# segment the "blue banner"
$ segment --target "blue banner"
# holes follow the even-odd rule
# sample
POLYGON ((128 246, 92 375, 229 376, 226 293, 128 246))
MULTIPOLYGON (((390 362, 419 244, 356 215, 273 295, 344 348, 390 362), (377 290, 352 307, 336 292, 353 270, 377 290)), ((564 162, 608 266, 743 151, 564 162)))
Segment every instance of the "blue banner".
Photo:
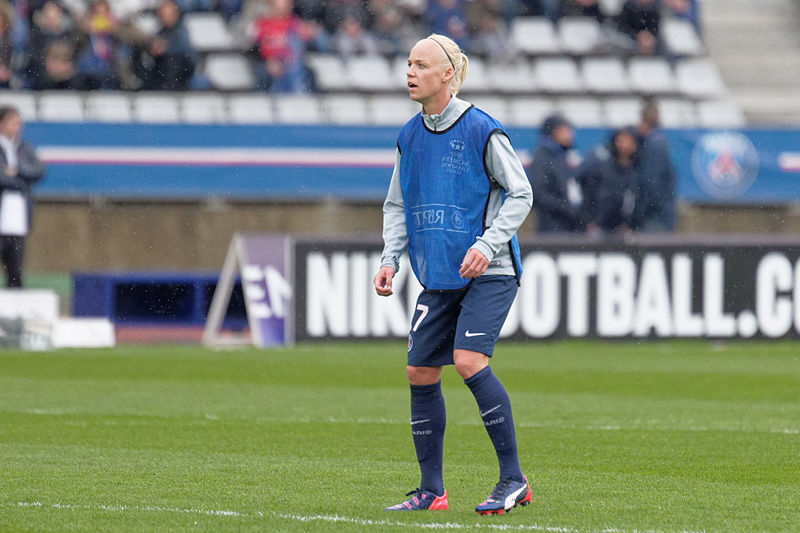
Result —
MULTIPOLYGON (((394 163, 398 127, 177 125, 29 123, 24 136, 37 147, 48 168, 46 180, 37 188, 40 198, 83 198, 95 196, 118 198, 203 199, 209 197, 263 200, 294 200, 330 198, 379 201, 385 196, 394 163)), ((667 130, 678 178, 678 197, 686 202, 757 204, 791 203, 800 200, 800 129, 772 130, 751 129, 734 131, 667 130)), ((509 129, 512 142, 524 163, 529 162, 531 151, 539 136, 535 129, 509 129)), ((608 130, 586 129, 576 133, 576 149, 584 155, 608 138, 608 130)))

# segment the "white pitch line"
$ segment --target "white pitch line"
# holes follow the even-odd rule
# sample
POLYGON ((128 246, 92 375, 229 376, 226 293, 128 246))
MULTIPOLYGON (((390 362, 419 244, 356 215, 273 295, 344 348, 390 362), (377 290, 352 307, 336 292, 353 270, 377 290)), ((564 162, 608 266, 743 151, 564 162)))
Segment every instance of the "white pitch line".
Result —
MULTIPOLYGON (((548 533, 580 533, 580 530, 564 527, 529 524, 517 525, 497 523, 480 523, 464 524, 455 522, 435 523, 411 523, 386 519, 377 520, 325 514, 306 515, 293 513, 268 512, 256 512, 252 513, 228 510, 222 510, 152 506, 107 505, 101 504, 92 505, 82 504, 48 503, 34 501, 32 502, 7 502, 0 505, 6 507, 102 511, 122 513, 127 512, 150 512, 243 518, 260 518, 271 517, 291 521, 341 523, 364 526, 427 530, 462 530, 481 529, 501 531, 538 531, 548 533)), ((604 533, 647 533, 637 530, 626 530, 614 528, 605 528, 597 531, 604 533)), ((680 533, 699 533, 697 532, 683 531, 680 533)), ((651 529, 648 533, 654 533, 651 529)))

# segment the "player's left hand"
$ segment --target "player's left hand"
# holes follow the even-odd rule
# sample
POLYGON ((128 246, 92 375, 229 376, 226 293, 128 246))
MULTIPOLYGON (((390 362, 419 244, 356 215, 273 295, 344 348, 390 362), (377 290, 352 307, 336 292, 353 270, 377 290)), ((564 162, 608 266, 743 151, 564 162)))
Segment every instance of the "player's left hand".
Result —
POLYGON ((472 248, 468 250, 460 267, 459 273, 462 278, 477 278, 484 274, 489 265, 489 260, 478 250, 472 248))

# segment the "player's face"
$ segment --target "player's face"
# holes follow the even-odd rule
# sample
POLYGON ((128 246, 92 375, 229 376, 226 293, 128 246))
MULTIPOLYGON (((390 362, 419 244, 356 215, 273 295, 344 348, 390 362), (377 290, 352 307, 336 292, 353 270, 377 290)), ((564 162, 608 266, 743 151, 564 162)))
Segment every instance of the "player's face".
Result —
POLYGON ((452 67, 445 68, 442 61, 447 61, 443 51, 435 41, 428 39, 419 41, 412 49, 409 55, 407 75, 408 90, 410 98, 425 105, 444 91, 449 91, 449 81, 452 76, 452 67))

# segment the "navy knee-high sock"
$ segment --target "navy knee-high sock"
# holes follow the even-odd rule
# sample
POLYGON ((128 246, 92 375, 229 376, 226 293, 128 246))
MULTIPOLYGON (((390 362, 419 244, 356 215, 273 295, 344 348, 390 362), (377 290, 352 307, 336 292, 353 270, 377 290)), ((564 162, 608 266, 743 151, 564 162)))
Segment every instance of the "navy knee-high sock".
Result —
POLYGON ((444 399, 441 390, 441 382, 429 385, 411 385, 411 427, 414 445, 421 472, 420 488, 442 496, 444 491, 442 474, 444 433, 446 422, 446 415, 444 399))
POLYGON ((523 475, 521 471, 518 458, 515 431, 509 398, 503 385, 488 366, 464 381, 470 389, 476 399, 483 422, 496 451, 499 463, 501 480, 510 477, 518 481, 523 481, 523 475))

